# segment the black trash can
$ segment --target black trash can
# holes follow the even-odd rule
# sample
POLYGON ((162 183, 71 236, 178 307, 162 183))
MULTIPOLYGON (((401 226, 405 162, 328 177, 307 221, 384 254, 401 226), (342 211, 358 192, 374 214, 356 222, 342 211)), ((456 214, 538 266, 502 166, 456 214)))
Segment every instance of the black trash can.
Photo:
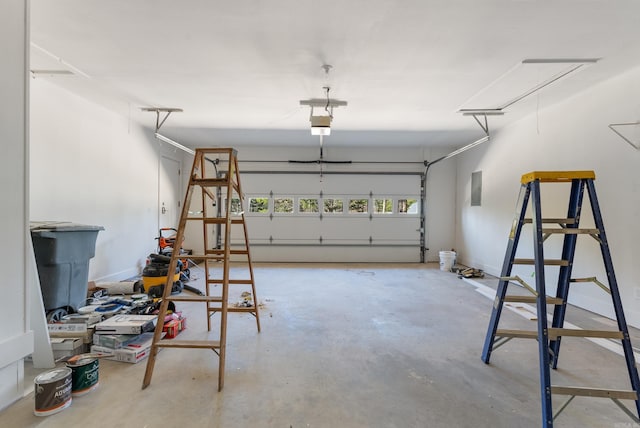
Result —
POLYGON ((88 287, 89 260, 95 256, 95 245, 98 233, 104 227, 61 222, 32 222, 30 228, 44 305, 49 320, 55 320, 66 312, 77 312, 78 308, 85 305, 88 287), (52 318, 51 313, 57 313, 52 318))

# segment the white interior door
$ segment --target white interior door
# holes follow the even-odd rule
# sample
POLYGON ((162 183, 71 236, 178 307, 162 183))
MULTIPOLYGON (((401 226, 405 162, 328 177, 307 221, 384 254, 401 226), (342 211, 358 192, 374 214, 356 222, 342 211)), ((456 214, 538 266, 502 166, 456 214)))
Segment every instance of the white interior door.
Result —
POLYGON ((178 224, 181 206, 180 175, 180 161, 168 157, 162 156, 159 174, 159 228, 177 228, 178 224))

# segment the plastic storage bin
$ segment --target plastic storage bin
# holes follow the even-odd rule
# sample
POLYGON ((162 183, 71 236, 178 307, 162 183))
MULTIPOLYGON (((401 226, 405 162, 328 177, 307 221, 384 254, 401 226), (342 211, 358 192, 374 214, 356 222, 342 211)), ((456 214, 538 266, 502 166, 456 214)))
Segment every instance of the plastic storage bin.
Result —
POLYGON ((98 233, 104 227, 61 222, 51 223, 32 223, 30 228, 45 310, 51 315, 51 311, 58 310, 70 312, 75 312, 85 304, 88 286, 89 260, 95 256, 95 245, 98 233))

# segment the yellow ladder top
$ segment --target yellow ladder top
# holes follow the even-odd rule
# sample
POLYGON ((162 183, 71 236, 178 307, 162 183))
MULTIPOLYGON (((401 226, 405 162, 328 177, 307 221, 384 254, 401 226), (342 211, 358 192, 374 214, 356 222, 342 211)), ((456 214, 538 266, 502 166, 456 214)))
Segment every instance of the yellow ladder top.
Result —
POLYGON ((524 184, 537 180, 541 182, 568 182, 574 179, 595 179, 595 175, 594 171, 534 171, 523 175, 521 179, 521 183, 524 184))

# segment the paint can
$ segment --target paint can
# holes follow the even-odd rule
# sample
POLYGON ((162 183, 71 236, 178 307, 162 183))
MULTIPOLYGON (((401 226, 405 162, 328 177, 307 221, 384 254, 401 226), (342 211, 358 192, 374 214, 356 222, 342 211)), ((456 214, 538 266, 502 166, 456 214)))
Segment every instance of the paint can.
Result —
POLYGON ((73 396, 81 396, 97 388, 99 379, 99 360, 96 358, 88 354, 84 354, 72 359, 67 363, 67 367, 72 370, 72 388, 71 392, 73 396))
POLYGON ((62 367, 42 373, 34 378, 35 388, 35 403, 34 414, 37 416, 48 416, 59 412, 71 405, 72 399, 71 393, 72 387, 72 370, 66 367, 62 367))

